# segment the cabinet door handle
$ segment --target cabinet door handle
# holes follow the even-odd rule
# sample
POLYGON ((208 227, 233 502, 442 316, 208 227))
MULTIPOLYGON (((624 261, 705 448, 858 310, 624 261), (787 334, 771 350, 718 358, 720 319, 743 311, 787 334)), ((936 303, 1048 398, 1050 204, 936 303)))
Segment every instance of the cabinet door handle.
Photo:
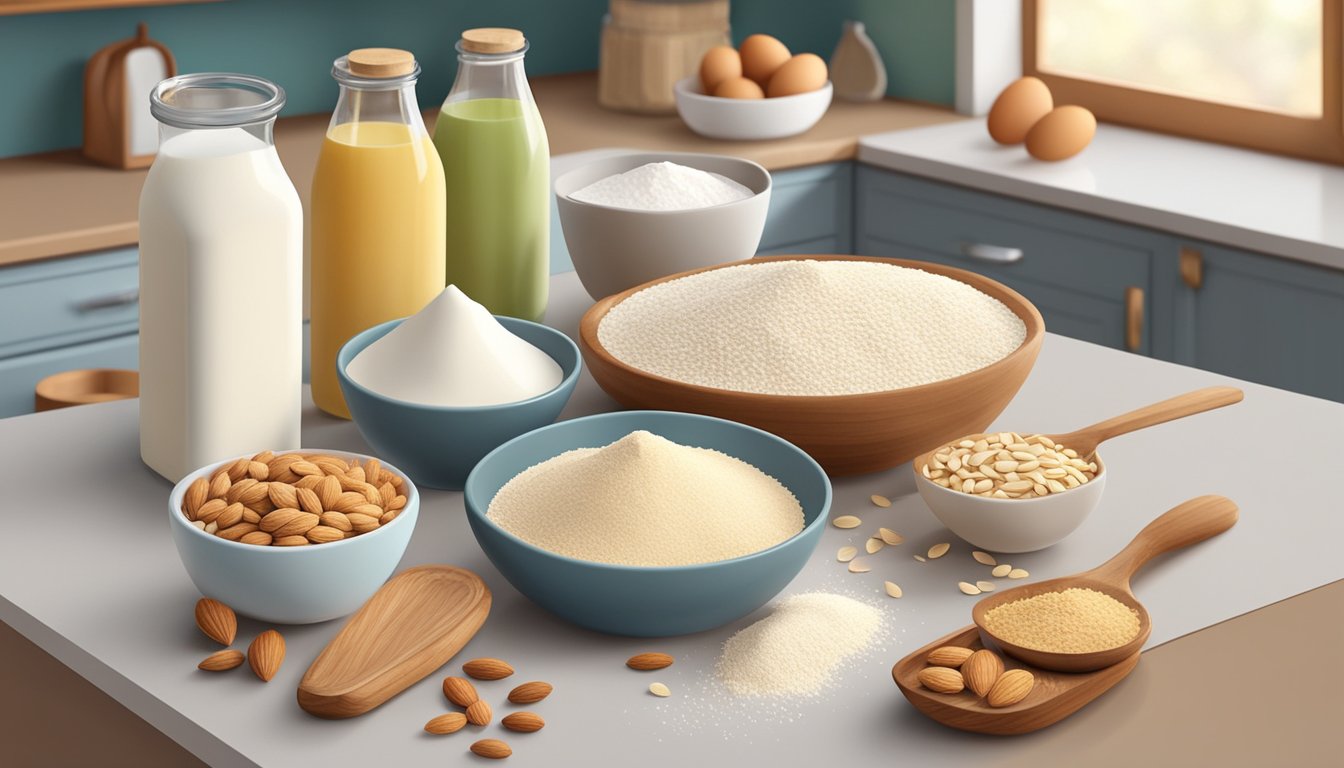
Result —
POLYGON ((1182 246, 1179 250, 1179 269, 1182 280, 1189 288, 1196 290, 1202 288, 1203 276, 1203 266, 1202 251, 1189 246, 1182 246))
POLYGON ((966 256, 982 261, 1001 264, 1013 263, 1019 261, 1024 257, 1023 249, 980 243, 962 243, 961 249, 966 256))
POLYGON ((104 309, 126 306, 138 303, 139 293, 137 289, 132 289, 116 293, 87 299, 76 303, 73 308, 78 312, 83 313, 104 309))
POLYGON ((1143 333, 1144 315, 1144 289, 1134 286, 1129 286, 1125 289, 1126 323, 1125 345, 1130 352, 1138 352, 1141 347, 1143 333))

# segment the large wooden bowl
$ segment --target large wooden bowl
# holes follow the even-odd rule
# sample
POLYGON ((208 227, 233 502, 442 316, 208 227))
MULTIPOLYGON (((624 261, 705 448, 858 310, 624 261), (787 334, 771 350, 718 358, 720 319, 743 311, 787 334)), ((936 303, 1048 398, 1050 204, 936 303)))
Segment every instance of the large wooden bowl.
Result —
POLYGON ((580 324, 580 348, 589 370, 603 390, 625 407, 691 412, 737 421, 769 431, 803 448, 832 475, 851 475, 883 470, 899 465, 951 438, 984 431, 1012 399, 1028 375, 1039 353, 1045 330, 1040 312, 1024 297, 1000 283, 976 273, 927 262, 886 258, 842 255, 759 256, 753 262, 796 260, 872 261, 924 270, 966 283, 999 300, 1024 321, 1027 334, 1022 344, 1006 357, 984 368, 950 379, 903 389, 843 396, 793 396, 757 394, 697 386, 646 373, 621 362, 603 348, 598 339, 598 325, 611 308, 633 294, 652 285, 698 273, 752 262, 714 266, 667 276, 597 301, 584 315, 580 324))

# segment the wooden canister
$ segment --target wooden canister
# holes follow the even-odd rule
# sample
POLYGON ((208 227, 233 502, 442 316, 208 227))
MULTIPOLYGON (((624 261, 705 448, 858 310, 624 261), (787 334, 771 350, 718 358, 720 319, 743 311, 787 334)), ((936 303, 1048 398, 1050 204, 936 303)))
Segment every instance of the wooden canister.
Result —
POLYGON ((150 92, 159 81, 176 74, 176 60, 165 45, 149 38, 146 24, 140 23, 135 37, 114 43, 96 52, 87 63, 84 72, 84 110, 83 153, 86 158, 101 165, 125 169, 149 167, 158 148, 158 127, 149 110, 150 92))
POLYGON ((730 44, 729 0, 611 0, 610 12, 603 22, 599 75, 599 103, 608 108, 644 113, 671 113, 675 111, 673 87, 677 81, 697 72, 702 55, 713 46, 730 44))
POLYGON ((35 410, 39 412, 78 405, 139 397, 139 376, 136 370, 110 369, 86 369, 67 371, 49 376, 36 383, 34 400, 35 410))

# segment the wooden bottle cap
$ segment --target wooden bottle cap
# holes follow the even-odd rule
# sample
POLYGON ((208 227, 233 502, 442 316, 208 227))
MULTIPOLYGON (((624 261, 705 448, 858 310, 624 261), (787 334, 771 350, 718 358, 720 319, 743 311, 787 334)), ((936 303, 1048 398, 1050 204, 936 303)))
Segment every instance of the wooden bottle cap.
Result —
POLYGON ((461 36, 463 49, 470 52, 491 54, 508 53, 522 49, 525 43, 525 38, 520 30, 505 28, 478 28, 464 31, 461 36))
POLYGON ((347 60, 351 74, 366 78, 387 78, 407 75, 413 72, 415 65, 413 53, 404 50, 387 48, 365 48, 352 51, 348 54, 347 60))

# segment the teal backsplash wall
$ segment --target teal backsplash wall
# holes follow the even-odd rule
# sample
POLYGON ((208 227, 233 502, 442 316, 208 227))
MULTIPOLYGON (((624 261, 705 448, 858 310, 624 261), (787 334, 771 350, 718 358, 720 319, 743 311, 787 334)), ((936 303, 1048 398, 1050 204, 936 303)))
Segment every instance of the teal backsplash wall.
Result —
MULTIPOLYGON (((589 70, 597 67, 600 24, 608 0, 440 0, 433 2, 394 0, 374 4, 358 0, 228 0, 214 3, 0 17, 0 70, 9 73, 0 89, 5 116, 0 121, 0 157, 71 147, 81 143, 82 69, 89 54, 110 42, 132 36, 138 21, 148 22, 151 35, 173 49, 181 72, 217 70, 246 72, 277 80, 288 91, 287 115, 330 110, 337 90, 329 75, 330 61, 352 48, 374 45, 408 48, 418 55, 425 72, 418 89, 422 107, 441 102, 450 87, 455 67, 453 45, 461 29, 477 26, 518 26, 532 42, 527 64, 530 75, 589 70)), ((828 58, 846 18, 862 19, 887 62, 892 96, 946 104, 953 101, 953 1, 943 0, 735 0, 732 17, 735 39, 756 31, 777 35, 796 51, 814 51, 828 58)))

